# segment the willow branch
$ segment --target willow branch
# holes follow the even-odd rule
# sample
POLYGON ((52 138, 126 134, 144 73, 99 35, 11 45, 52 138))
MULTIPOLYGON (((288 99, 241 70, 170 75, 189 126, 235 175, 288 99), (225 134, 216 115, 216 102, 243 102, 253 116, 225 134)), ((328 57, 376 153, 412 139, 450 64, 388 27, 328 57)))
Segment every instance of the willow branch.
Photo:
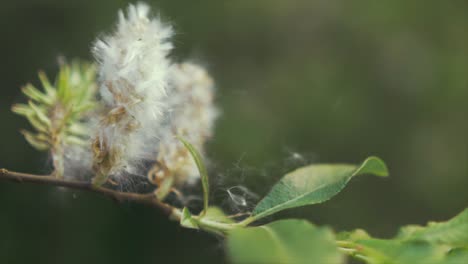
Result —
POLYGON ((164 214, 171 217, 180 218, 180 210, 162 202, 157 199, 154 193, 150 193, 144 194, 128 192, 122 192, 102 187, 97 187, 88 182, 59 179, 49 175, 36 175, 9 171, 5 169, 0 169, 0 180, 6 180, 10 181, 30 183, 64 187, 98 193, 117 201, 131 201, 143 204, 145 204, 158 209, 164 214))

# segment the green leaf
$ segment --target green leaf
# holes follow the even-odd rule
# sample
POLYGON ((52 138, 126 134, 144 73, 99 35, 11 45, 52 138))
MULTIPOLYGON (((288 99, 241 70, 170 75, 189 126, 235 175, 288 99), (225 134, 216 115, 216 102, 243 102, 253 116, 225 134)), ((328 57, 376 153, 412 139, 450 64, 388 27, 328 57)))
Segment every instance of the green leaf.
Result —
POLYGON ((466 248, 460 248, 452 250, 446 255, 446 256, 444 264, 455 264, 468 263, 468 249, 466 248))
POLYGON ((90 133, 89 132, 88 128, 84 125, 79 123, 74 123, 70 124, 67 130, 68 133, 72 135, 79 136, 86 136, 90 133))
POLYGON ((368 263, 381 264, 406 264, 423 263, 425 264, 468 263, 468 254, 466 249, 459 249, 452 251, 447 245, 433 244, 423 241, 404 241, 394 240, 374 239, 358 240, 353 247, 347 248, 354 251, 351 255, 355 254, 354 256, 363 260, 368 263))
POLYGON ((80 137, 76 137, 76 136, 69 135, 64 137, 64 141, 66 144, 73 145, 86 146, 90 143, 88 141, 80 137))
POLYGON ((49 80, 46 75, 43 71, 39 71, 38 75, 42 85, 44 89, 49 97, 52 97, 56 95, 56 91, 54 87, 51 85, 49 80))
POLYGON ((343 164, 320 164, 303 167, 285 175, 272 189, 268 195, 256 206, 252 214, 253 219, 258 219, 286 209, 320 203, 330 199, 341 191, 352 177, 362 174, 373 174, 379 176, 387 176, 388 172, 385 163, 377 157, 368 157, 360 166, 343 164))
POLYGON ((27 115, 26 118, 35 129, 40 132, 47 134, 49 133, 49 127, 38 119, 37 115, 34 113, 30 114, 32 115, 27 115))
POLYGON ((52 98, 47 96, 47 95, 42 93, 32 85, 30 84, 28 84, 22 88, 22 92, 27 96, 32 99, 38 101, 38 102, 43 104, 50 105, 53 103, 52 98))
POLYGON ((204 163, 201 155, 189 142, 182 138, 178 136, 177 138, 181 141, 191 154, 198 168, 201 178, 202 185, 203 191, 204 205, 204 209, 203 213, 204 213, 208 210, 209 194, 209 182, 207 170, 204 163))
POLYGON ((70 67, 67 65, 63 65, 60 69, 59 73, 57 77, 56 82, 58 98, 64 103, 69 99, 70 91, 70 85, 69 81, 70 73, 70 67))
POLYGON ((341 232, 336 235, 338 241, 339 240, 343 240, 354 241, 366 239, 372 238, 371 237, 365 230, 361 229, 356 229, 356 230, 349 232, 341 232))
POLYGON ((34 113, 38 119, 37 120, 49 127, 52 125, 52 124, 47 114, 45 109, 35 104, 31 101, 29 101, 28 104, 30 108, 34 111, 34 113))
POLYGON ((35 148, 40 151, 45 151, 49 149, 50 148, 50 144, 48 143, 44 137, 44 135, 39 133, 40 134, 34 135, 34 134, 30 132, 25 130, 21 130, 21 132, 25 138, 28 143, 35 148))
POLYGON ((32 115, 34 114, 34 110, 33 110, 28 106, 30 105, 22 104, 16 104, 14 105, 13 105, 11 110, 15 113, 23 116, 27 116, 32 115))
POLYGON ((433 222, 424 227, 422 226, 408 226, 401 228, 399 233, 394 239, 378 239, 372 238, 364 231, 359 229, 352 232, 345 232, 341 233, 337 236, 340 240, 337 242, 341 249, 351 255, 365 260, 369 263, 393 263, 397 264, 428 263, 442 264, 451 263, 463 264, 468 262, 468 208, 449 221, 437 223, 433 222))
POLYGON ((219 235, 223 235, 225 234, 234 228, 236 228, 236 222, 225 215, 221 209, 217 207, 209 207, 206 211, 202 211, 200 215, 191 217, 194 222, 198 228, 205 231, 214 233, 219 235))
POLYGON ((343 259, 335 244, 333 233, 327 228, 319 228, 304 220, 298 220, 293 219, 274 222, 264 226, 244 228, 238 228, 231 231, 228 236, 227 245, 229 256, 233 263, 276 263, 285 264, 292 263, 296 264, 307 263, 324 263, 328 264, 343 263, 343 259))
POLYGON ((232 219, 226 216, 224 212, 218 207, 210 206, 203 217, 203 219, 210 221, 221 223, 225 223, 229 224, 234 223, 236 222, 232 219))
POLYGON ((407 226, 402 228, 396 238, 402 240, 418 240, 441 244, 449 245, 453 247, 468 247, 468 209, 465 210, 450 220, 445 222, 430 222, 426 227, 418 226, 407 226))
POLYGON ((187 228, 195 229, 199 229, 199 228, 196 222, 192 217, 192 215, 186 207, 184 207, 182 212, 182 216, 180 220, 180 225, 187 228))
POLYGON ((446 249, 432 245, 428 243, 411 242, 405 243, 389 240, 370 239, 368 240, 359 241, 359 244, 369 252, 374 252, 374 254, 370 253, 369 256, 376 260, 375 263, 399 263, 403 264, 422 263, 428 264, 433 263, 439 263, 444 257, 446 249))

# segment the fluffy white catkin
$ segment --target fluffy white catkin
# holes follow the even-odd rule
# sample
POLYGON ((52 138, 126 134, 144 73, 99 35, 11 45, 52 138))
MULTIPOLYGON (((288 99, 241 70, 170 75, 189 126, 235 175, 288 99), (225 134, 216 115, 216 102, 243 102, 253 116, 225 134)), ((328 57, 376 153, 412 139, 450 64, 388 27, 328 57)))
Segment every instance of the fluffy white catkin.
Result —
POLYGON ((142 160, 154 158, 159 139, 156 132, 160 126, 167 108, 167 86, 170 62, 167 57, 173 46, 169 40, 173 33, 172 28, 156 18, 149 17, 149 7, 145 4, 139 3, 128 7, 126 14, 119 12, 117 26, 114 33, 95 42, 93 52, 99 65, 99 92, 104 105, 104 114, 99 119, 93 143, 93 169, 96 175, 92 182, 97 185, 104 183, 109 175, 117 178, 122 175, 141 174, 139 164, 142 160))
POLYGON ((188 151, 180 141, 174 136, 180 136, 189 142, 198 150, 202 153, 205 141, 212 135, 214 122, 218 114, 218 112, 213 103, 214 91, 214 86, 213 81, 204 69, 200 66, 190 63, 174 64, 170 71, 168 104, 169 110, 167 117, 167 123, 161 131, 161 140, 158 147, 157 162, 153 169, 149 174, 150 180, 157 183, 162 179, 166 177, 173 177, 177 185, 187 182, 192 183, 200 177, 196 164, 188 151))

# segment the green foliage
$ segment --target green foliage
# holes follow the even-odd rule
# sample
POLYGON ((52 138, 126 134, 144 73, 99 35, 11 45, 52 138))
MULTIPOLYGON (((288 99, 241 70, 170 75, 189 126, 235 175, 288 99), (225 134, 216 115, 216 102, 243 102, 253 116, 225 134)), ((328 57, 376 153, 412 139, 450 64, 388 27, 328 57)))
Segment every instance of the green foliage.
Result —
POLYGON ((25 116, 30 122, 36 133, 25 131, 23 133, 30 144, 40 150, 48 150, 55 144, 54 137, 62 136, 67 143, 83 143, 81 136, 86 136, 87 131, 80 125, 80 121, 87 112, 95 106, 94 96, 96 92, 95 75, 95 67, 91 64, 75 61, 70 65, 62 65, 53 86, 43 72, 39 72, 39 77, 44 91, 41 91, 31 84, 27 84, 22 90, 29 100, 28 104, 20 104, 14 105, 12 109, 15 113, 25 116))
POLYGON ((212 231, 224 231, 222 230, 217 230, 218 227, 226 227, 227 229, 235 227, 235 221, 225 215, 221 209, 217 207, 209 207, 202 215, 198 216, 193 216, 187 208, 183 208, 180 221, 181 226, 188 228, 197 229, 202 229, 206 228, 212 231), (214 227, 210 227, 211 223, 215 225, 214 227))
MULTIPOLYGON (((345 232, 338 234, 335 242, 334 234, 329 229, 317 228, 305 221, 297 220, 286 220, 252 228, 237 228, 229 232, 227 244, 231 260, 235 263, 341 263, 342 254, 346 254, 366 263, 377 264, 409 264, 418 263, 433 264, 468 263, 468 209, 447 222, 431 223, 424 227, 420 226, 413 226, 403 227, 397 236, 393 239, 382 239, 372 238, 366 231, 359 229, 352 232, 345 232)), ((379 176, 387 176, 388 172, 385 164, 379 158, 371 157, 364 161, 360 166, 319 164, 300 168, 286 175, 258 205, 253 212, 253 216, 246 219, 247 223, 277 212, 284 209, 323 202, 329 199, 341 191, 349 180, 356 175, 365 174, 373 174, 379 176)))
POLYGON ((358 242, 362 248, 361 251, 366 254, 369 263, 384 263, 388 264, 393 263, 409 264, 414 263, 424 263, 429 264, 434 263, 446 263, 446 261, 450 259, 450 254, 446 247, 440 245, 436 245, 425 242, 404 242, 392 240, 369 239, 358 242))
POLYGON ((468 208, 466 210, 449 221, 438 223, 431 223, 425 227, 419 226, 411 226, 403 227, 395 238, 391 239, 379 239, 373 238, 361 230, 341 234, 337 237, 342 240, 338 241, 338 245, 352 256, 366 260, 367 263, 403 264, 420 263, 436 264, 451 263, 468 263, 468 235, 467 231, 468 221, 468 208))
POLYGON ((424 241, 452 246, 453 247, 468 247, 468 209, 465 209, 464 211, 449 221, 445 222, 429 222, 427 226, 424 227, 415 225, 402 227, 396 239, 403 240, 413 240, 424 241))
POLYGON ((468 208, 466 210, 449 221, 438 223, 432 223, 425 227, 403 227, 398 236, 392 239, 383 239, 373 238, 363 230, 359 229, 352 232, 344 232, 336 235, 336 242, 332 231, 325 228, 318 228, 305 221, 299 220, 283 220, 266 225, 252 228, 240 228, 232 230, 229 234, 227 243, 230 257, 234 263, 340 263, 341 252, 366 263, 375 264, 411 264, 415 263, 434 264, 461 264, 468 263, 468 244, 466 228, 468 224, 468 208))
POLYGON ((212 206, 208 208, 208 209, 203 217, 203 219, 215 222, 221 223, 232 224, 236 222, 232 219, 226 216, 222 210, 218 207, 212 206))
POLYGON ((193 158, 198 168, 200 175, 203 189, 204 207, 204 211, 205 213, 208 209, 209 197, 209 182, 207 170, 202 158, 201 154, 195 148, 193 145, 184 139, 180 137, 177 138, 184 144, 184 145, 189 151, 193 158))
POLYGON ((182 211, 182 215, 180 219, 180 225, 184 227, 194 229, 198 229, 198 225, 194 219, 193 219, 192 215, 186 207, 184 207, 182 211))
MULTIPOLYGON (((341 191, 355 175, 370 174, 383 177, 388 176, 388 171, 384 162, 376 157, 369 157, 361 165, 341 164, 315 164, 300 168, 285 175, 257 205, 245 220, 238 222, 229 217, 218 207, 209 207, 209 182, 207 170, 200 153, 189 142, 179 138, 191 154, 200 172, 203 191, 203 211, 195 216, 185 207, 181 210, 171 206, 171 216, 179 221, 182 227, 203 230, 227 237, 227 247, 230 258, 234 263, 320 263, 328 264, 343 263, 345 254, 367 263, 376 264, 409 264, 416 263, 435 264, 468 263, 468 209, 449 221, 437 223, 432 222, 425 226, 404 226, 394 239, 380 239, 371 237, 367 232, 361 229, 336 235, 329 228, 317 227, 305 220, 289 219, 255 227, 246 227, 252 222, 286 209, 321 203, 330 199, 341 191)), ((43 73, 38 73, 44 92, 29 84, 23 88, 23 92, 29 99, 28 104, 14 105, 13 112, 27 117, 36 132, 22 131, 26 138, 37 150, 51 150, 57 177, 63 176, 63 147, 70 144, 85 144, 87 138, 86 115, 96 107, 95 96, 96 90, 94 65, 76 62, 62 66, 53 86, 43 73)), ((163 200, 172 190, 173 180, 162 183, 154 193, 156 199, 163 200)))
POLYGON ((95 81, 96 71, 95 66, 92 64, 75 61, 70 64, 62 65, 55 81, 52 85, 44 72, 39 72, 39 78, 44 91, 42 91, 30 84, 23 87, 22 91, 28 98, 28 104, 17 104, 12 107, 12 111, 27 118, 35 132, 23 130, 21 131, 27 141, 35 148, 42 151, 50 150, 53 156, 55 171, 57 176, 61 177, 63 172, 63 149, 64 145, 83 144, 87 143, 84 139, 88 137, 88 131, 82 121, 85 116, 96 106, 95 97, 97 89, 95 81))
MULTIPOLYGON (((209 207, 208 199, 209 195, 208 174, 200 154, 189 142, 179 138, 191 154, 200 172, 203 188, 204 208, 199 215, 193 215, 186 206, 181 210, 168 205, 172 211, 171 216, 179 221, 182 227, 202 230, 226 237, 229 257, 233 263, 313 263, 336 264, 343 263, 345 254, 369 264, 410 264, 414 263, 437 264, 457 264, 468 263, 468 209, 449 221, 437 223, 432 222, 425 226, 404 226, 394 239, 373 238, 365 231, 360 229, 335 235, 330 228, 317 227, 307 221, 295 219, 283 220, 255 227, 247 227, 251 222, 286 209, 315 204, 327 201, 340 192, 353 177, 362 174, 371 174, 384 177, 389 174, 384 162, 376 157, 370 157, 359 165, 337 164, 316 164, 300 168, 285 175, 259 203, 245 220, 238 222, 229 217, 218 207, 209 207)), ((36 101, 38 105, 31 103, 27 106, 16 106, 16 112, 34 119, 33 125, 38 131, 38 135, 46 139, 54 121, 49 113, 40 108, 56 106, 66 102, 70 102, 71 92, 69 88, 73 82, 68 67, 61 71, 57 83, 57 88, 53 88, 43 81, 46 92, 43 94, 32 88, 28 88, 26 94, 36 101), (55 98, 50 95, 55 94, 55 98)), ((159 186, 154 194, 156 199, 162 199, 171 191, 172 181, 159 186)), ((72 105, 69 116, 76 122, 80 122, 82 117, 72 105)), ((63 127, 67 127, 68 119, 62 118, 63 127)), ((88 100, 79 100, 76 102, 92 101, 93 96, 89 95, 88 100)), ((47 149, 56 149, 56 145, 52 144, 47 149)))
POLYGON ((370 157, 363 162, 360 166, 352 165, 342 165, 322 164, 312 165, 300 168, 284 176, 273 188, 270 192, 255 208, 253 212, 253 218, 258 219, 267 216, 285 209, 320 203, 330 199, 342 190, 352 177, 362 174, 373 174, 379 176, 387 176, 388 172, 384 163, 378 158, 374 157, 370 157))
POLYGON ((412 241, 390 240, 369 238, 352 242, 348 242, 342 241, 338 242, 342 250, 348 253, 352 256, 362 260, 366 263, 379 264, 403 264, 422 263, 433 264, 456 263, 462 264, 468 262, 468 250, 465 248, 450 249, 450 247, 446 245, 430 243, 425 241, 412 241))
POLYGON ((264 226, 247 228, 242 228, 234 229, 229 235, 227 243, 230 258, 233 263, 323 263, 329 264, 342 263, 343 257, 338 250, 334 240, 334 236, 331 230, 327 228, 319 228, 304 220, 291 219, 278 221, 264 226))

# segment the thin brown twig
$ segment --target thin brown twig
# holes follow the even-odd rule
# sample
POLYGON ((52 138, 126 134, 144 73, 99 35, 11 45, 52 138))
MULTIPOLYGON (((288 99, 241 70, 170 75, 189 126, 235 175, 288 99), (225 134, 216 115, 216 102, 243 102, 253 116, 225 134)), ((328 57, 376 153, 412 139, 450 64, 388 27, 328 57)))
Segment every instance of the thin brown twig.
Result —
POLYGON ((153 193, 144 194, 128 192, 122 192, 102 187, 93 186, 90 182, 75 181, 59 179, 49 175, 36 175, 9 171, 5 169, 0 169, 0 180, 6 180, 19 182, 41 184, 45 185, 58 186, 98 193, 118 201, 133 201, 139 203, 148 205, 156 208, 166 215, 172 217, 179 218, 178 209, 171 206, 158 200, 153 193))

